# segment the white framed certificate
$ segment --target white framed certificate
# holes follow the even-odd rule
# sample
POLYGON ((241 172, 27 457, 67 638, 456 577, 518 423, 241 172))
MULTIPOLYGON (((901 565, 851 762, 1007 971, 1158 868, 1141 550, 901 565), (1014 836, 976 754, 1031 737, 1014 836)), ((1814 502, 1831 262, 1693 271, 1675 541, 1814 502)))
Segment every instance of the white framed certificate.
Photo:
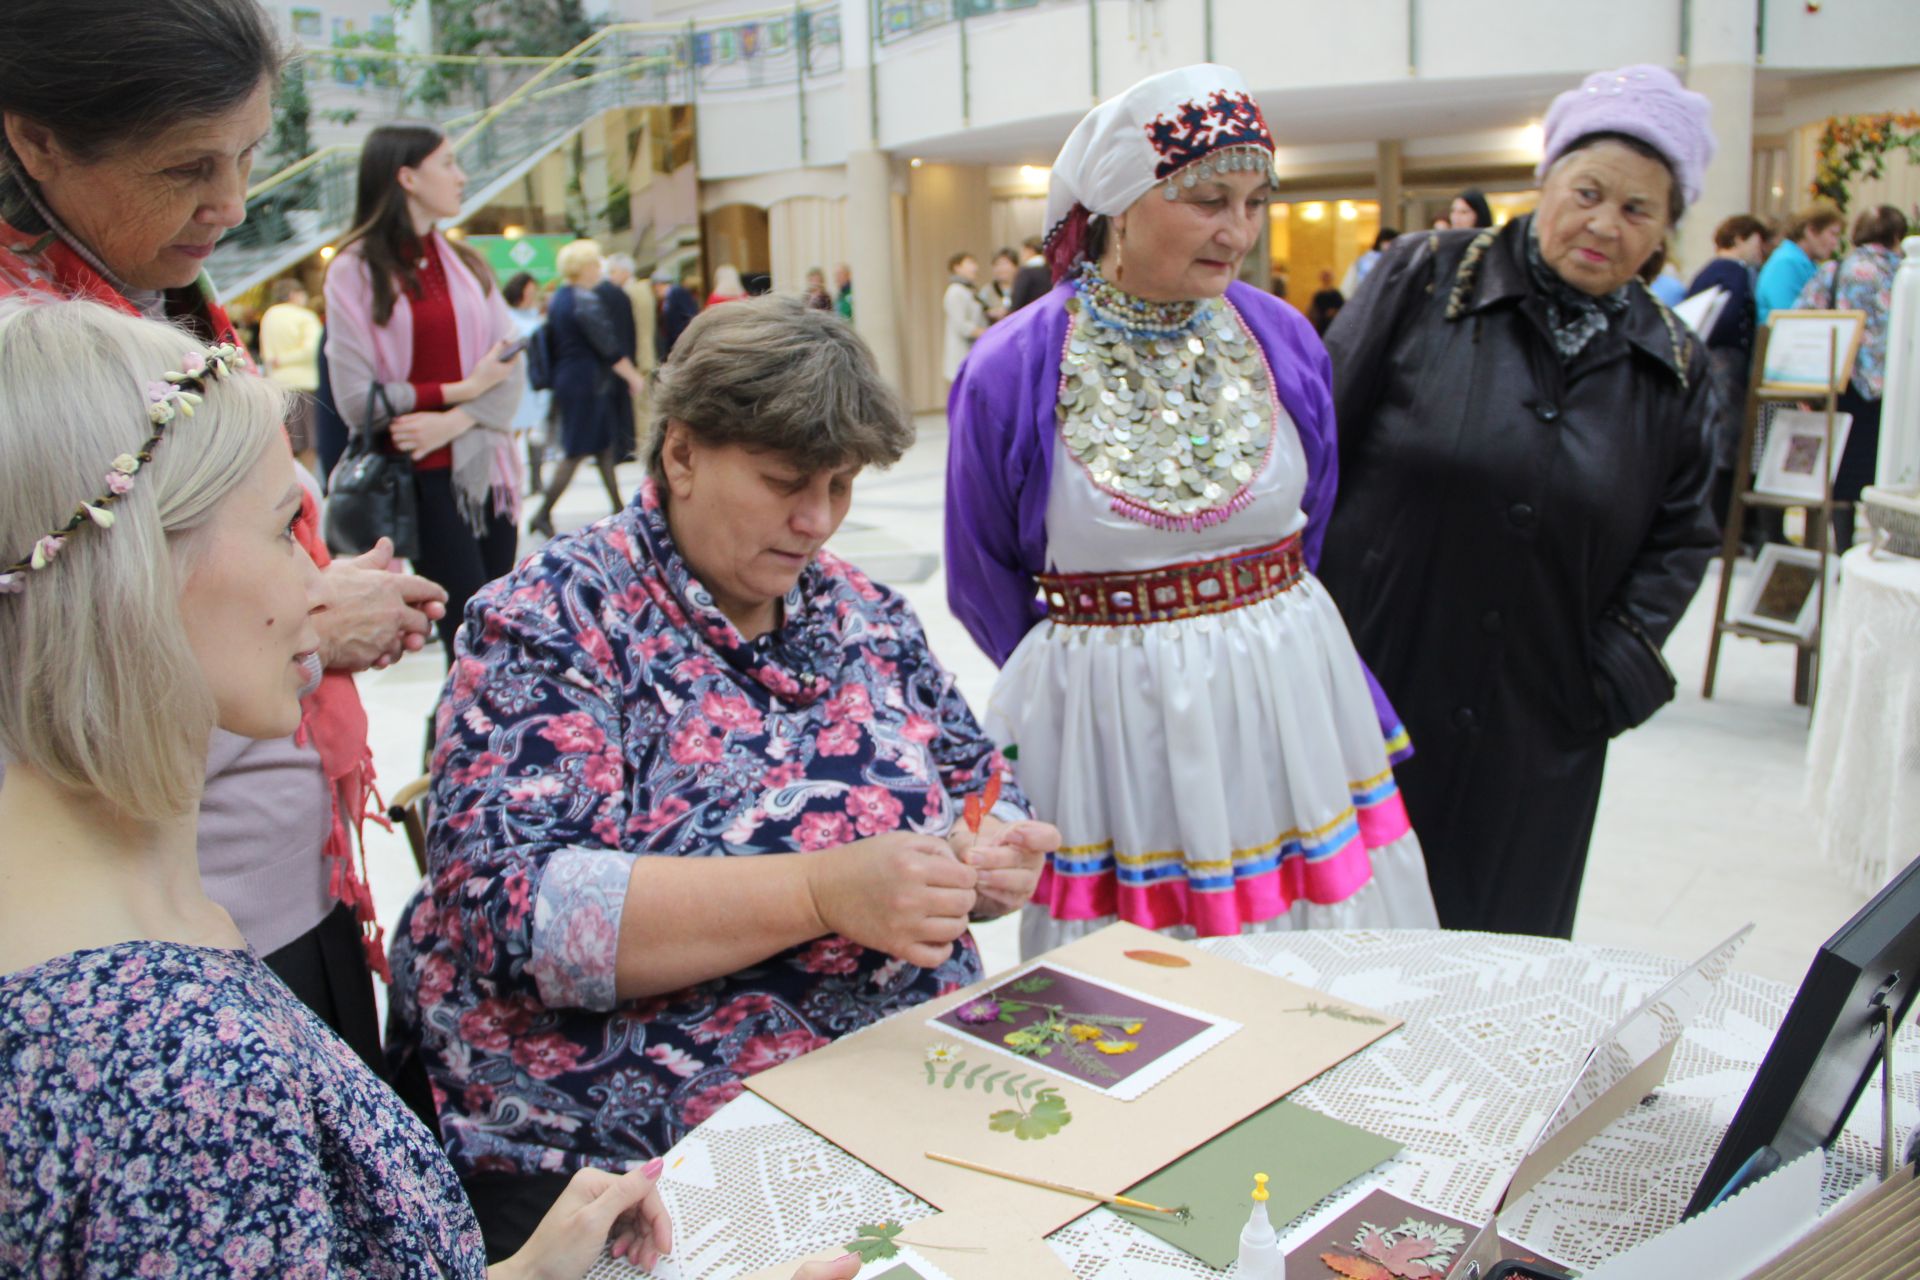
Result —
POLYGON ((1826 413, 1785 407, 1776 414, 1768 431, 1753 490, 1774 496, 1819 503, 1827 491, 1822 476, 1823 467, 1828 477, 1835 479, 1851 428, 1852 414, 1835 413, 1833 423, 1832 448, 1829 453, 1826 413))
POLYGON ((1761 381, 1768 389, 1803 391, 1824 396, 1829 389, 1843 390, 1850 379, 1867 319, 1862 311, 1775 310, 1767 321, 1768 337, 1761 381))

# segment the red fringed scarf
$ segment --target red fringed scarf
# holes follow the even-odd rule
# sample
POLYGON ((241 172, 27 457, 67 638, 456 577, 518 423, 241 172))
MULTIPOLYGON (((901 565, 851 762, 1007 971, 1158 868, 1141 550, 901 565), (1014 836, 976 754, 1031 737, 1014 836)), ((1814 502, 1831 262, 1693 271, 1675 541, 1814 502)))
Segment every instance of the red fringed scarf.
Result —
MULTIPOLYGON (((368 817, 391 830, 375 787, 373 759, 367 739, 368 721, 350 674, 327 670, 318 687, 303 702, 303 718, 295 741, 315 747, 332 796, 332 824, 322 855, 330 863, 329 894, 352 909, 360 929, 369 967, 390 985, 392 979, 366 875, 363 826, 368 817), (355 860, 355 842, 360 845, 358 866, 355 860)), ((317 506, 310 494, 303 494, 302 513, 293 530, 318 567, 324 568, 332 560, 318 529, 317 506)))

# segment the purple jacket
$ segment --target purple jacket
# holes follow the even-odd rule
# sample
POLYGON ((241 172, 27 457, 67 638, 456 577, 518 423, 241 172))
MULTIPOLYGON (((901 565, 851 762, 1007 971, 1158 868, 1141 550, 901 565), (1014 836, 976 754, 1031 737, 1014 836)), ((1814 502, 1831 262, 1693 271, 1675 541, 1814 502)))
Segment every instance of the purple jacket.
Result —
MULTIPOLYGON (((989 328, 973 347, 952 388, 948 405, 949 439, 945 535, 949 606, 983 650, 1001 666, 1046 611, 1035 580, 1048 564, 1045 523, 1057 426, 1056 405, 1072 287, 1063 282, 1042 298, 989 328)), ((1245 283, 1234 282, 1226 293, 1268 358, 1281 402, 1295 422, 1309 473, 1302 505, 1306 518, 1302 547, 1309 568, 1315 568, 1336 495, 1338 466, 1329 356, 1309 323, 1293 307, 1245 283)), ((1399 719, 1369 671, 1368 680, 1384 734, 1390 739, 1400 731, 1399 719)))

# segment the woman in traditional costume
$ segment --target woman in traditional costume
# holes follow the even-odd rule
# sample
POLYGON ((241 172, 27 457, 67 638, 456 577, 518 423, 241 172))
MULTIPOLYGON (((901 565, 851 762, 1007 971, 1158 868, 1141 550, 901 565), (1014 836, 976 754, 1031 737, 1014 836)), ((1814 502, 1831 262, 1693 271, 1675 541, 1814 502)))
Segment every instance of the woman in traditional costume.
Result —
POLYGON ((1312 573, 1336 490, 1329 361, 1307 321, 1284 303, 1235 279, 1267 216, 1274 143, 1257 105, 1232 69, 1206 64, 1151 77, 1094 110, 1072 133, 1052 170, 1046 247, 1056 287, 981 337, 952 389, 946 536, 951 607, 1001 670, 986 725, 1007 747, 1023 791, 1063 835, 1022 921, 1022 950, 1033 955, 1119 918, 1190 937, 1303 927, 1433 926, 1436 921, 1420 850, 1399 799, 1390 762, 1410 750, 1396 716, 1356 655, 1338 611, 1312 573))

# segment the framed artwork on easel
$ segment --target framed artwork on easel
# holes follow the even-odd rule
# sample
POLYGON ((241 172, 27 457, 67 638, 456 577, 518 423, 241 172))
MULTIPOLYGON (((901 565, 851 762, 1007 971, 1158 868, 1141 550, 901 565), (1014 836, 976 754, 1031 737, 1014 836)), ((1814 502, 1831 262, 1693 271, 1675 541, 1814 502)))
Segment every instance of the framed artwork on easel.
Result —
POLYGON ((1830 388, 1841 391, 1848 385, 1864 333, 1866 313, 1859 311, 1809 310, 1780 310, 1770 313, 1767 324, 1769 335, 1761 377, 1762 385, 1775 390, 1804 390, 1811 396, 1825 396, 1830 388))
POLYGON ((1829 427, 1825 414, 1801 409, 1782 409, 1776 413, 1766 440, 1753 485, 1753 491, 1775 497, 1821 503, 1832 480, 1837 474, 1840 458, 1844 453, 1852 421, 1851 414, 1833 414, 1830 440, 1829 427))
POLYGON ((1774 632, 1803 643, 1812 639, 1818 620, 1817 590, 1827 559, 1819 551, 1770 543, 1762 549, 1743 603, 1731 616, 1735 623, 1774 632))

